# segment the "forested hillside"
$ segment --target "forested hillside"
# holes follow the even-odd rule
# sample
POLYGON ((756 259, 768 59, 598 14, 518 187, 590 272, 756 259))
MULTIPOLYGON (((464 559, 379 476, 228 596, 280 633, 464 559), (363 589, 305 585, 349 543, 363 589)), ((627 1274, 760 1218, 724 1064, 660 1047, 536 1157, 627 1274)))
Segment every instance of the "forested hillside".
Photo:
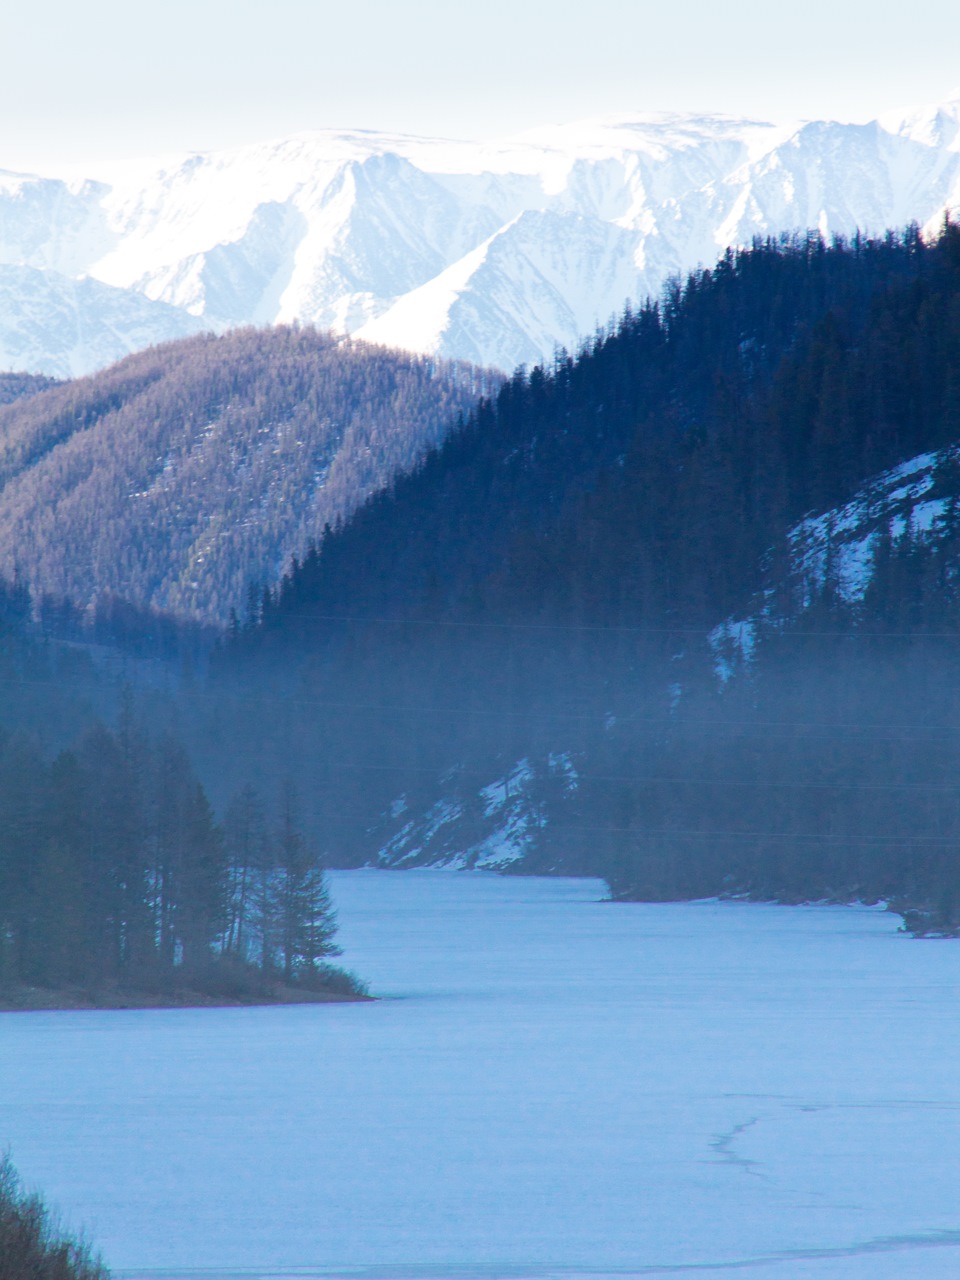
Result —
POLYGON ((0 374, 0 405, 5 405, 22 398, 57 385, 55 379, 41 375, 22 373, 9 372, 0 374))
MULTIPOLYGON (((494 784, 527 794, 520 867, 603 874, 622 896, 684 896, 724 891, 787 897, 889 897, 951 928, 960 876, 951 841, 958 795, 950 781, 958 747, 954 542, 893 521, 866 554, 871 587, 854 602, 843 596, 831 558, 814 583, 791 562, 792 532, 808 514, 836 509, 877 473, 960 437, 960 229, 948 223, 934 244, 916 233, 827 245, 817 236, 763 244, 723 259, 549 369, 518 373, 453 436, 303 559, 261 606, 259 622, 236 633, 221 661, 223 688, 270 679, 277 701, 242 713, 271 742, 295 735, 325 840, 342 858, 428 859, 436 832, 453 822, 464 861, 479 847, 494 784), (750 644, 730 643, 724 620, 750 615, 750 644)), ((944 492, 951 490, 949 450, 941 467, 944 492)))
POLYGON ((561 355, 552 370, 518 374, 445 446, 366 508, 325 549, 286 580, 266 621, 300 613, 302 604, 350 602, 401 617, 454 608, 463 617, 624 624, 669 618, 679 625, 716 621, 756 583, 758 557, 804 512, 838 503, 865 479, 895 462, 955 439, 960 412, 956 285, 959 230, 952 227, 939 245, 928 249, 914 232, 898 240, 829 249, 818 238, 728 255, 714 271, 699 273, 659 305, 650 305, 574 359, 561 355))
POLYGON ((0 394, 0 572, 28 579, 34 595, 83 607, 104 595, 196 619, 226 621, 233 606, 242 611, 250 583, 273 582, 296 553, 440 439, 481 394, 500 382, 466 366, 430 361, 296 327, 197 336, 143 351, 94 376, 60 384, 9 376, 0 394))

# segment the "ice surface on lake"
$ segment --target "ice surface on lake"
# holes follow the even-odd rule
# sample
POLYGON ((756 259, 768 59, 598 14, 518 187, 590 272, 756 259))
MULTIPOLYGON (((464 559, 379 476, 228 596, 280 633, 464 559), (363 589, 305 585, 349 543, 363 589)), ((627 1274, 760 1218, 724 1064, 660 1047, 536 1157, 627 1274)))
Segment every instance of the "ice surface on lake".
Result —
POLYGON ((88 1229, 120 1276, 169 1276, 546 1277, 744 1274, 754 1280, 956 1280, 960 1265, 960 944, 907 939, 892 915, 866 908, 792 908, 739 903, 603 904, 598 882, 512 878, 439 871, 359 871, 333 876, 347 961, 388 998, 374 1004, 260 1009, 8 1014, 0 1016, 0 1139, 27 1180, 88 1229))

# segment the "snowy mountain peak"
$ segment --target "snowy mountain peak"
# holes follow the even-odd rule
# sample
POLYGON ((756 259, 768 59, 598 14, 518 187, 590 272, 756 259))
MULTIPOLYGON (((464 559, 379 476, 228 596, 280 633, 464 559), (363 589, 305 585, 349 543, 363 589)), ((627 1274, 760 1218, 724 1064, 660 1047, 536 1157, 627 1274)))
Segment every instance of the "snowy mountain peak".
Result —
MULTIPOLYGON (((658 293, 669 275, 712 263, 725 247, 784 232, 815 227, 825 234, 878 233, 910 221, 936 227, 946 209, 960 208, 960 90, 939 104, 886 114, 866 126, 823 121, 776 124, 715 114, 619 114, 548 126, 484 143, 356 130, 315 131, 228 150, 113 165, 95 181, 0 172, 0 265, 51 272, 51 298, 64 278, 106 285, 111 308, 122 294, 134 316, 149 308, 159 338, 196 329, 297 320, 421 351, 506 367, 551 356, 556 344, 572 349, 627 301, 658 293)), ((33 369, 64 372, 58 307, 44 313, 35 287, 25 303, 26 278, 6 273, 0 289, 0 327, 13 334, 25 304, 31 312, 31 336, 19 346, 33 369)), ((127 328, 114 310, 98 319, 127 351, 143 339, 139 320, 127 328)), ((93 344, 83 357, 76 348, 70 368, 93 368, 105 349, 93 344)))

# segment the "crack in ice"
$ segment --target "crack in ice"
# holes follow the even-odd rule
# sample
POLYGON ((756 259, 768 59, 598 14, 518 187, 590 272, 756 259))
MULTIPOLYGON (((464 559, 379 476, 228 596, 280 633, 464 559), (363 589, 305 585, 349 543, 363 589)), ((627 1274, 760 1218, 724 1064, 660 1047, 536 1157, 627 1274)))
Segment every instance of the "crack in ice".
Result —
POLYGON ((716 1136, 709 1144, 719 1158, 710 1163, 732 1165, 752 1176, 767 1179, 768 1175, 760 1171, 760 1162, 740 1155, 734 1148, 734 1144, 741 1135, 759 1122, 760 1116, 756 1116, 735 1126, 731 1129, 716 1136))

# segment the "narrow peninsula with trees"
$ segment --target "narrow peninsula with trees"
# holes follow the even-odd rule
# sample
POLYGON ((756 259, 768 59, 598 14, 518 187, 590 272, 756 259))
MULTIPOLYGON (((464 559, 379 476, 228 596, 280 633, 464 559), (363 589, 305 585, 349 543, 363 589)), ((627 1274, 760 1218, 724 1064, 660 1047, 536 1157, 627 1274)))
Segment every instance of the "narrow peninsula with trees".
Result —
POLYGON ((182 745, 168 732, 152 737, 127 713, 115 731, 95 723, 74 746, 46 762, 36 741, 24 733, 7 734, 0 742, 0 1008, 108 1007, 325 1001, 367 998, 362 982, 330 962, 338 953, 335 918, 318 853, 301 829, 296 792, 287 784, 272 809, 251 785, 243 788, 218 824, 182 745))

